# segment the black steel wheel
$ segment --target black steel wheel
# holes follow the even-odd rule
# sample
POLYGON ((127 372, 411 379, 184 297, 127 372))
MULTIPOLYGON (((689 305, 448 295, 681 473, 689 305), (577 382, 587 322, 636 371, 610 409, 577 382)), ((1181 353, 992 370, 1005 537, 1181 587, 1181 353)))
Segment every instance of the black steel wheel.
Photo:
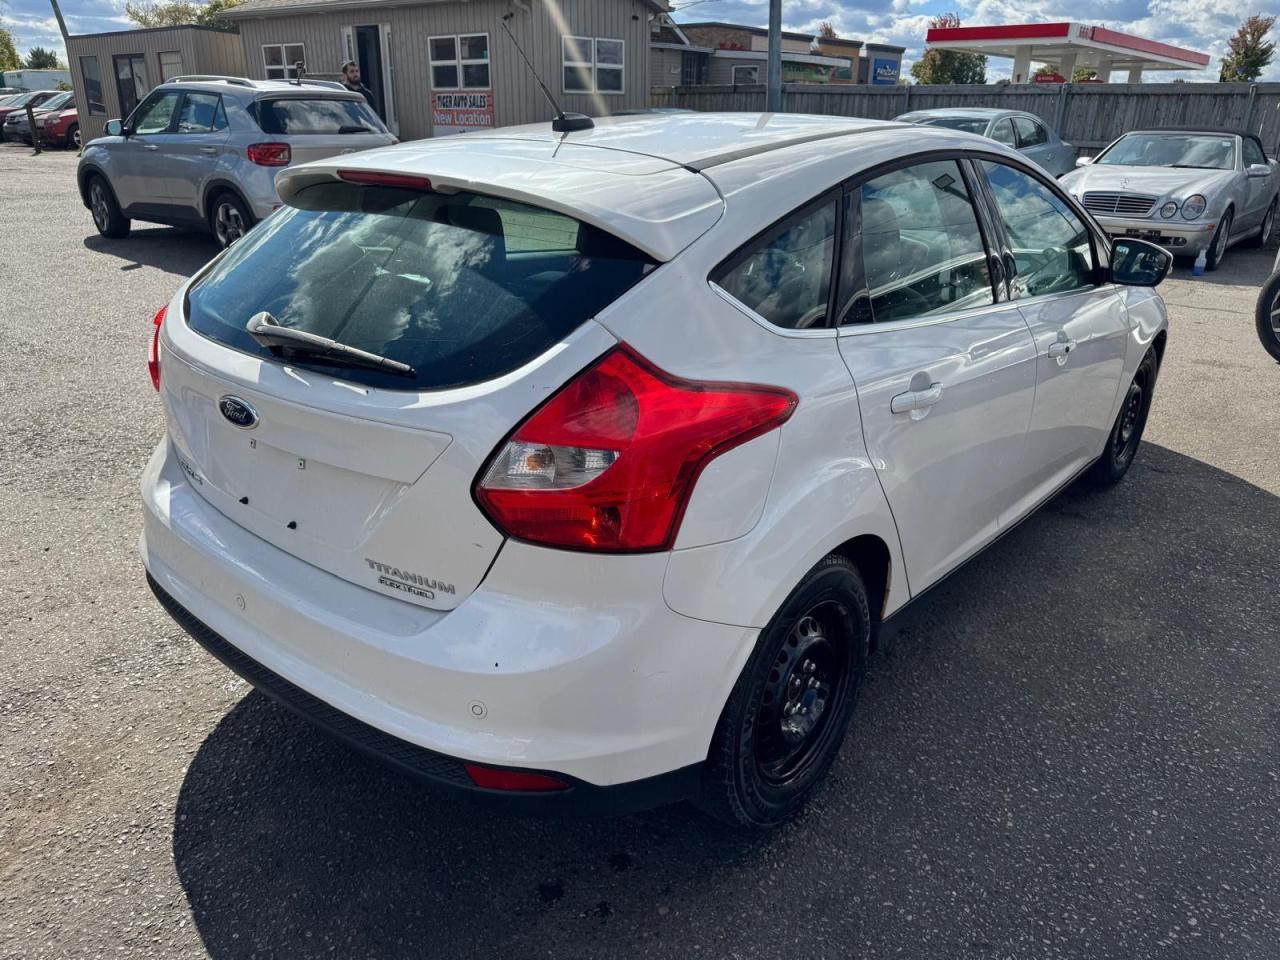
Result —
POLYGON ((1258 297, 1255 310, 1256 331, 1262 345, 1273 358, 1280 362, 1280 270, 1270 276, 1263 286, 1258 297))
POLYGON ((1093 467, 1092 476, 1095 482, 1105 485, 1117 483, 1127 472, 1139 448, 1150 408, 1158 369, 1154 353, 1149 350, 1139 365, 1134 377, 1127 389, 1104 452, 1093 467))
POLYGON ((834 761, 847 730, 867 660, 871 630, 870 607, 861 575, 847 559, 834 555, 824 558, 794 590, 762 634, 722 713, 705 768, 700 805, 715 817, 740 827, 769 828, 783 823, 797 812, 834 761))

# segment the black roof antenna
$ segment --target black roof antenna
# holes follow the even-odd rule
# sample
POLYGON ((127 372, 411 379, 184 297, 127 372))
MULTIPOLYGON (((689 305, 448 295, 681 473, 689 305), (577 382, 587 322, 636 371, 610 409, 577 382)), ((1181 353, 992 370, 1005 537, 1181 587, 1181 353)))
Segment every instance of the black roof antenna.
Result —
POLYGON ((510 12, 502 16, 502 26, 516 48, 545 97, 556 113, 552 126, 553 132, 570 133, 594 128, 594 123, 590 117, 577 113, 567 113, 563 111, 539 75, 508 26, 508 22, 515 14, 510 12))

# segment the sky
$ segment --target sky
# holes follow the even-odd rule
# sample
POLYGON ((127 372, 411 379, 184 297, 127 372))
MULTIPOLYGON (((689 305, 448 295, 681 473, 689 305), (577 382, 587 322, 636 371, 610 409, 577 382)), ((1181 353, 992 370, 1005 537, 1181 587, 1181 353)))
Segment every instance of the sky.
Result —
MULTIPOLYGON (((1216 80, 1219 61, 1226 51, 1227 41, 1245 17, 1255 13, 1280 16, 1280 0, 1029 0, 783 0, 784 28, 815 33, 820 22, 830 20, 842 37, 905 46, 904 74, 919 56, 930 16, 953 10, 969 25, 1052 21, 1073 21, 1108 27, 1212 54, 1211 67, 1204 71, 1162 75, 1202 81, 1216 80)), ((20 52, 37 45, 54 49, 62 56, 63 48, 48 0, 0 0, 0 18, 15 32, 20 52)), ((763 26, 767 23, 768 0, 673 0, 677 21, 716 20, 763 26)), ((71 33, 89 33, 128 28, 123 0, 60 0, 71 33)), ((988 81, 1008 77, 1012 61, 995 59, 988 63, 988 81)), ((1262 79, 1280 81, 1279 56, 1262 79)), ((1272 36, 1280 40, 1280 24, 1272 36)))

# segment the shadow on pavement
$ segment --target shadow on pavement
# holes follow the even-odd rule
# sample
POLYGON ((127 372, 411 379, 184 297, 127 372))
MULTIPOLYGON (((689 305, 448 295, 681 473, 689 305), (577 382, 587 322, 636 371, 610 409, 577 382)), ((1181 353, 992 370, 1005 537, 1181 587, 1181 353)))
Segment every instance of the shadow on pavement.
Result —
POLYGON ((1273 957, 1280 945, 1276 899, 1280 661, 1275 556, 1280 537, 1280 498, 1198 461, 1146 444, 1126 481, 1109 492, 1074 486, 939 588, 875 664, 859 705, 855 731, 823 789, 799 821, 768 837, 744 836, 721 829, 685 806, 609 821, 539 821, 499 817, 441 796, 348 752, 256 693, 243 699, 208 736, 188 770, 175 810, 174 861, 205 946, 215 960, 246 957, 778 957, 1273 957))
POLYGON ((84 247, 96 253, 108 254, 121 260, 120 270, 127 271, 150 267, 185 278, 194 273, 219 252, 216 242, 208 234, 167 227, 133 229, 128 238, 110 239, 93 233, 84 239, 84 247))

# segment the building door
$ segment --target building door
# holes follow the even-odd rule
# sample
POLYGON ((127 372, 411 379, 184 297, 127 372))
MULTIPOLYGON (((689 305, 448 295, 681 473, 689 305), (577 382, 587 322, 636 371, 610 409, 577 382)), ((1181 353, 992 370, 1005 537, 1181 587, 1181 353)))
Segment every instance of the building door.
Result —
POLYGON ((138 104, 150 90, 147 74, 145 59, 142 54, 114 55, 113 60, 120 111, 120 119, 127 120, 138 104))
POLYGON ((393 73, 390 55, 390 24, 381 24, 348 26, 343 28, 344 58, 356 61, 360 68, 363 83, 373 94, 375 110, 393 133, 399 135, 399 125, 395 107, 392 78, 393 73))

